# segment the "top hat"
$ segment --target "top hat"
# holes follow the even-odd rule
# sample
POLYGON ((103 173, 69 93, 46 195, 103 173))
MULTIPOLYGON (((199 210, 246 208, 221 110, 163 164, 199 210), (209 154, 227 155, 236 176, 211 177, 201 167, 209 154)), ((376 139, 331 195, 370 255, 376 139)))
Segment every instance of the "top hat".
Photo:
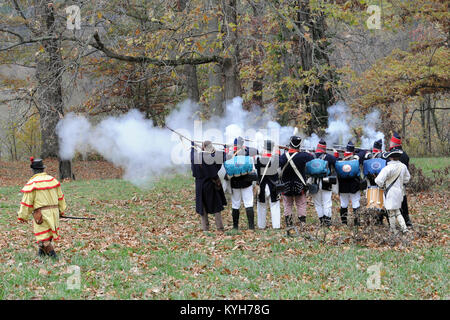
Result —
POLYGON ((32 156, 30 159, 31 163, 30 168, 35 169, 44 169, 47 167, 43 164, 43 160, 41 159, 34 159, 32 156))

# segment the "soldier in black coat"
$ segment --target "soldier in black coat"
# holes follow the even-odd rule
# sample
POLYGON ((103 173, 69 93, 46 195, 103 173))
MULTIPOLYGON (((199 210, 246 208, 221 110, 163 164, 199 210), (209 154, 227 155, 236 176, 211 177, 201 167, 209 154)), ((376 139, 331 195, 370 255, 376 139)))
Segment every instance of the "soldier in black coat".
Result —
POLYGON ((218 176, 219 171, 225 158, 225 154, 215 150, 210 141, 205 141, 202 146, 202 152, 194 151, 195 146, 192 142, 191 157, 191 167, 192 173, 195 178, 196 200, 196 211, 202 218, 202 227, 203 231, 209 231, 209 225, 208 214, 214 214, 217 229, 223 231, 224 227, 222 221, 221 212, 227 204, 221 182, 218 176))
POLYGON ((283 194, 283 197, 285 210, 284 214, 287 227, 293 226, 292 210, 295 202, 300 223, 306 223, 306 176, 305 167, 306 163, 315 158, 312 154, 305 152, 300 152, 299 150, 301 143, 301 138, 297 136, 292 136, 290 140, 290 149, 281 156, 279 165, 282 170, 281 179, 286 185, 286 190, 283 194), (299 177, 293 168, 291 164, 288 164, 288 156, 293 159, 290 161, 294 164, 302 178, 299 177))
MULTIPOLYGON (((354 225, 359 225, 360 221, 359 217, 360 199, 360 187, 361 179, 360 174, 355 177, 349 178, 338 178, 338 182, 340 199, 341 206, 340 211, 341 220, 343 224, 347 224, 348 206, 351 200, 353 209, 354 219, 354 225)), ((346 151, 344 154, 344 158, 338 160, 352 160, 357 159, 361 165, 363 161, 359 156, 354 154, 355 152, 355 147, 353 143, 349 141, 346 147, 346 151)), ((362 152, 358 154, 362 154, 362 152)))
MULTIPOLYGON (((406 152, 402 149, 402 141, 400 135, 396 132, 394 132, 391 138, 390 143, 389 151, 398 150, 402 150, 403 152, 401 156, 400 157, 400 162, 401 162, 406 165, 409 171, 409 157, 406 152)), ((402 204, 400 211, 405 221, 407 227, 411 227, 413 226, 409 216, 409 212, 408 207, 406 194, 403 199, 402 204)), ((389 161, 389 158, 385 160, 389 161)))
MULTIPOLYGON (((254 230, 254 211, 253 206, 254 202, 253 193, 253 180, 250 179, 248 174, 237 177, 233 177, 230 179, 230 183, 232 191, 232 208, 233 228, 238 230, 241 201, 243 201, 247 216, 249 229, 254 230)), ((248 156, 253 157, 257 155, 258 153, 257 149, 245 146, 244 145, 244 140, 241 136, 234 140, 234 149, 226 155, 228 160, 236 156, 248 156)))
POLYGON ((264 229, 266 226, 266 222, 267 202, 270 202, 270 210, 272 222, 272 226, 275 230, 280 228, 280 206, 279 195, 276 189, 276 185, 279 181, 278 169, 279 165, 279 154, 273 154, 274 144, 272 140, 266 140, 264 143, 264 150, 262 155, 256 157, 255 166, 257 173, 259 190, 257 198, 257 220, 259 229, 264 229))

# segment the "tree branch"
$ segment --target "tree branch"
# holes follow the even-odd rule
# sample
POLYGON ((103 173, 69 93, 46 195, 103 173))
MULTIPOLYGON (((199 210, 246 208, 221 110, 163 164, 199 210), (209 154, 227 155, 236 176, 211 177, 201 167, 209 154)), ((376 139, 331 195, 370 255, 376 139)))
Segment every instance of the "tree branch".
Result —
POLYGON ((134 63, 147 63, 152 64, 158 66, 168 66, 193 65, 197 65, 209 63, 213 62, 222 63, 224 59, 222 57, 214 55, 207 57, 191 58, 173 59, 169 59, 163 60, 151 58, 144 56, 130 56, 119 54, 105 47, 105 46, 101 41, 99 36, 97 32, 94 35, 95 43, 90 43, 91 46, 101 51, 108 57, 119 60, 134 63))

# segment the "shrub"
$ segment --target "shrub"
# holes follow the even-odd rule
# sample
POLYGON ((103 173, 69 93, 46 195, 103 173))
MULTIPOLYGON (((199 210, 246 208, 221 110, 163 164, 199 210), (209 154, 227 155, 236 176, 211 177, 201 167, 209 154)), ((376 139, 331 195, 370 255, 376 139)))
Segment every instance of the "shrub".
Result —
POLYGON ((409 170, 411 177, 410 181, 407 185, 408 190, 414 193, 426 191, 435 186, 441 186, 448 185, 449 181, 448 177, 450 172, 450 166, 440 169, 432 169, 433 178, 426 176, 421 168, 417 167, 413 164, 409 164, 409 170))

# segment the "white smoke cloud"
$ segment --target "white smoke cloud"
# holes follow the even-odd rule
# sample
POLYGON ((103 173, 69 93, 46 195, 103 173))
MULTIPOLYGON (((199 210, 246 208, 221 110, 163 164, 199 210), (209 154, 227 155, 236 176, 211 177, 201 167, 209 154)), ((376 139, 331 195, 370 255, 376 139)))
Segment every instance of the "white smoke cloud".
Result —
POLYGON ((384 143, 384 133, 376 130, 377 126, 380 124, 381 120, 380 113, 378 110, 374 110, 374 111, 367 115, 364 120, 363 129, 363 135, 361 138, 361 147, 365 149, 372 149, 374 142, 381 139, 383 141, 383 145, 382 150, 386 149, 385 148, 384 143))
MULTIPOLYGON (((131 110, 127 114, 114 117, 107 117, 94 126, 83 116, 69 113, 58 123, 57 132, 59 139, 61 160, 71 160, 77 152, 84 154, 90 151, 97 152, 116 166, 125 169, 123 178, 140 187, 150 186, 153 180, 175 170, 181 171, 188 170, 190 162, 190 143, 166 128, 155 127, 152 122, 137 110, 131 110)), ((290 136, 294 134, 294 127, 282 126, 273 120, 274 108, 270 107, 265 113, 260 109, 245 110, 242 105, 243 99, 237 96, 226 105, 223 116, 215 117, 205 122, 199 121, 200 105, 188 100, 177 105, 175 109, 166 119, 166 125, 190 139, 202 141, 209 140, 220 143, 232 144, 237 136, 241 136, 249 140, 245 144, 262 150, 264 140, 269 139, 280 145, 288 145, 290 136)), ((329 118, 325 139, 329 147, 336 143, 345 144, 352 138, 351 129, 357 122, 351 122, 352 116, 349 107, 342 101, 328 108, 329 118)), ((376 128, 379 123, 379 112, 375 111, 367 116, 364 121, 364 135, 362 139, 363 147, 371 148, 374 141, 384 137, 376 128)), ((317 133, 303 139, 303 148, 315 149, 320 139, 317 133)), ((215 145, 220 151, 222 146, 215 145)))
MULTIPOLYGON (((90 151, 97 152, 116 166, 125 169, 123 178, 140 187, 150 186, 153 180, 176 168, 180 170, 186 170, 190 161, 190 143, 166 128, 155 127, 150 119, 145 119, 144 115, 137 110, 131 110, 127 114, 114 117, 107 117, 94 126, 83 116, 70 113, 58 123, 57 132, 59 139, 61 160, 71 160, 77 152, 84 154, 90 151)), ((199 105, 191 101, 187 100, 177 105, 175 109, 166 119, 167 126, 183 135, 187 138, 201 141, 210 140, 215 142, 232 144, 237 136, 241 136, 250 140, 246 145, 260 147, 257 142, 269 138, 279 143, 280 138, 279 131, 283 140, 287 140, 294 128, 284 127, 273 121, 268 121, 269 117, 257 108, 250 111, 244 110, 242 105, 243 99, 236 97, 226 105, 224 115, 220 117, 214 117, 206 122, 200 122, 198 117, 199 105)), ((215 147, 220 150, 220 146, 215 147)))
MULTIPOLYGON (((340 101, 327 109, 328 113, 328 125, 325 136, 321 137, 326 141, 328 148, 332 148, 335 145, 340 145, 345 147, 350 140, 351 140, 355 143, 356 138, 352 135, 352 129, 361 126, 363 129, 363 135, 361 138, 361 148, 371 150, 374 142, 380 139, 384 140, 384 134, 376 129, 381 121, 380 113, 377 109, 365 116, 364 120, 357 118, 352 114, 351 109, 342 101, 340 101)), ((317 134, 313 133, 310 137, 304 137, 302 145, 305 148, 312 150, 316 148, 320 138, 317 134)))

